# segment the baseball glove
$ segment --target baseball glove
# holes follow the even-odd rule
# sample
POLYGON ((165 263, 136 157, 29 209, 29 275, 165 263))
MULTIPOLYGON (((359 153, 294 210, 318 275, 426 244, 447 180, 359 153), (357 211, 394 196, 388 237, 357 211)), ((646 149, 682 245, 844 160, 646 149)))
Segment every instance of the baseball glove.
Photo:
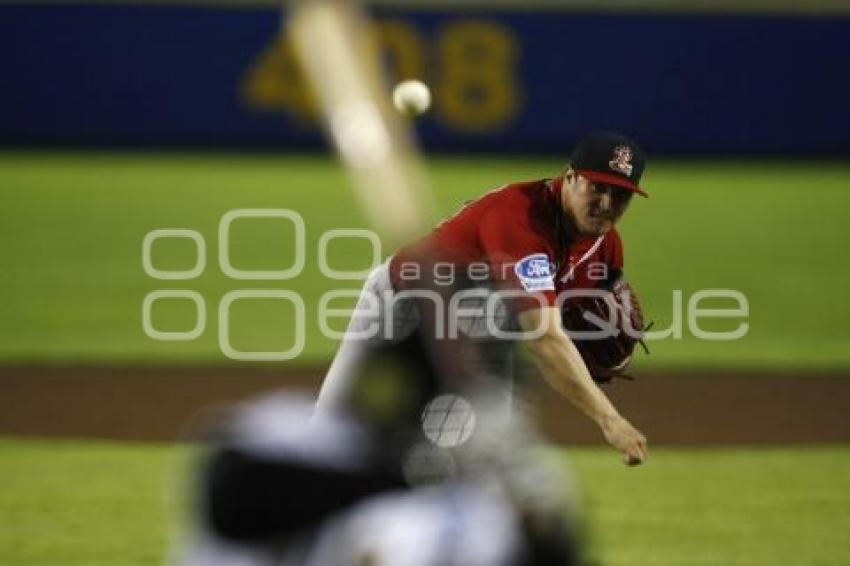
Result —
POLYGON ((617 377, 634 379, 624 373, 631 360, 635 345, 639 343, 648 354, 648 351, 642 339, 649 326, 645 327, 640 303, 632 287, 624 279, 619 279, 604 288, 604 296, 583 296, 572 298, 564 303, 562 310, 562 316, 564 327, 581 355, 593 379, 600 384, 608 383, 617 377))

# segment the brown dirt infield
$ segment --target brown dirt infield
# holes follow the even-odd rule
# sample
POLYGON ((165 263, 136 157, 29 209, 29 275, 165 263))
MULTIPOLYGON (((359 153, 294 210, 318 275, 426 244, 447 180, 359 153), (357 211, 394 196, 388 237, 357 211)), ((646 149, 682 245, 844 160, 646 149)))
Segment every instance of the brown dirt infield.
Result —
MULTIPOLYGON (((190 424, 213 407, 275 389, 286 388, 316 393, 324 368, 279 369, 231 368, 100 368, 0 367, 0 434, 47 437, 75 437, 124 440, 167 441, 183 438, 190 424)), ((623 413, 646 433, 652 445, 746 445, 850 442, 850 376, 832 374, 810 375, 697 371, 639 375, 635 382, 618 382, 606 390, 623 413)), ((596 428, 561 399, 541 386, 535 395, 542 425, 552 440, 574 444, 597 444, 602 441, 596 428)))

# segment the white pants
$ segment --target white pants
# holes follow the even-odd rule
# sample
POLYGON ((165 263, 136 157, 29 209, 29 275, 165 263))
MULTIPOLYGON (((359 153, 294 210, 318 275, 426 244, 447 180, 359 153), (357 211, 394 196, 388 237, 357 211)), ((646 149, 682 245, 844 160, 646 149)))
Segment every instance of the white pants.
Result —
POLYGON ((337 410, 344 407, 350 398, 367 359, 374 349, 383 343, 399 341, 410 336, 419 324, 419 317, 413 300, 401 300, 390 303, 386 300, 393 294, 387 262, 374 269, 365 282, 344 338, 334 358, 322 385, 316 406, 319 412, 337 410), (392 327, 388 329, 384 328, 389 308, 392 309, 392 327))
MULTIPOLYGON (((419 325, 420 320, 415 297, 396 293, 392 286, 387 262, 376 268, 366 280, 345 336, 325 378, 318 397, 317 412, 340 410, 349 402, 368 358, 379 347, 409 338, 419 325)), ((476 345, 475 367, 471 369, 479 381, 479 385, 491 386, 510 399, 514 372, 513 342, 489 337, 479 337, 474 340, 476 345)), ((469 321, 479 329, 485 326, 478 321, 469 321)))

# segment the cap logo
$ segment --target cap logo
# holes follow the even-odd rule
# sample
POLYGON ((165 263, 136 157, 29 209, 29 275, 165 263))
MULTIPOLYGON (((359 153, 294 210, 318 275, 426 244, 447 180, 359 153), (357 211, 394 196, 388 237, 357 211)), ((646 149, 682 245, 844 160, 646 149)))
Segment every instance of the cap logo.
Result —
POLYGON ((629 147, 625 145, 614 147, 613 154, 613 159, 609 163, 609 167, 613 170, 619 172, 628 177, 632 176, 633 166, 631 162, 633 157, 633 152, 629 147))

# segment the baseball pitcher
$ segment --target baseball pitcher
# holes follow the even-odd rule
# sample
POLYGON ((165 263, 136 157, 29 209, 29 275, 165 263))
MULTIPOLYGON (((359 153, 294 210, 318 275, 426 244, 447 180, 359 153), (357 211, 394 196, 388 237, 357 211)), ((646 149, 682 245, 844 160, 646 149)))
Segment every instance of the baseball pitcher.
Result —
MULTIPOLYGON (((440 224, 426 237, 399 250, 389 261, 375 270, 367 280, 346 335, 324 381, 317 404, 318 413, 346 408, 351 403, 365 360, 380 346, 406 339, 420 324, 416 301, 406 299, 409 292, 456 282, 461 277, 465 286, 494 291, 499 297, 468 294, 483 301, 473 308, 459 300, 453 313, 480 312, 482 353, 479 374, 504 385, 506 392, 512 379, 512 343, 519 340, 526 342, 546 382, 598 425, 609 444, 623 454, 626 465, 640 465, 647 457, 647 439, 618 412, 594 380, 604 381, 587 369, 591 365, 565 330, 562 315, 580 290, 622 288, 623 251, 620 237, 614 227, 625 212, 634 194, 647 195, 638 184, 645 167, 646 155, 636 143, 618 132, 596 131, 579 140, 564 172, 555 178, 510 184, 483 195, 440 224)), ((458 323, 462 331, 474 333, 476 324, 458 323)), ((629 359, 627 355, 616 369, 621 369, 629 359)))

